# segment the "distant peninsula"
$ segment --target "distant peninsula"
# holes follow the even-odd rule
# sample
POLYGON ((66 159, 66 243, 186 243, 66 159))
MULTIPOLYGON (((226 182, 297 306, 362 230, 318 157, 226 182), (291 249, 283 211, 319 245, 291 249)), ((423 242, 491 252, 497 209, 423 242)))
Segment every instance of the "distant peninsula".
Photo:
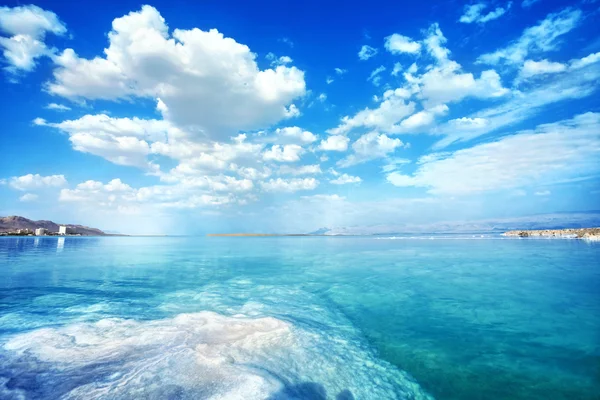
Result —
POLYGON ((60 224, 47 220, 41 220, 35 221, 19 216, 9 216, 7 217, 0 217, 0 236, 16 235, 23 236, 33 236, 40 233, 43 235, 57 235, 61 234, 65 235, 84 236, 112 236, 99 229, 80 225, 70 224, 60 224))
POLYGON ((516 230, 505 232, 503 236, 532 237, 544 237, 567 238, 572 238, 588 240, 600 240, 600 228, 572 228, 570 229, 555 229, 533 230, 516 230))

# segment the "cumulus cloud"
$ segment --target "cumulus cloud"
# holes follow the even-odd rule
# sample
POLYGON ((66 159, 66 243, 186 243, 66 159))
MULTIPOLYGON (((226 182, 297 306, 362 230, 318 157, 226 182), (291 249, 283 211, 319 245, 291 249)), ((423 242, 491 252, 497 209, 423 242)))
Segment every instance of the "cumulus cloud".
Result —
POLYGON ((72 99, 97 99, 114 100, 136 98, 158 99, 158 109, 165 119, 177 126, 215 138, 220 138, 240 130, 258 129, 288 117, 298 116, 299 111, 292 101, 305 94, 304 72, 295 67, 282 65, 270 69, 260 70, 250 49, 214 29, 204 31, 197 28, 186 30, 174 29, 171 33, 164 19, 156 9, 150 6, 143 6, 141 10, 114 20, 108 36, 109 46, 104 50, 105 56, 88 59, 79 57, 73 49, 67 49, 54 59, 58 67, 54 70, 54 79, 47 84, 47 90, 52 94, 72 99))
POLYGON ((318 186, 319 182, 314 178, 302 178, 286 179, 278 178, 276 179, 271 179, 268 181, 262 182, 261 185, 264 190, 270 192, 294 192, 302 190, 314 190, 318 186))
POLYGON ((329 133, 337 135, 347 133, 356 128, 363 127, 385 131, 391 131, 396 123, 414 112, 415 104, 406 100, 412 95, 408 91, 401 89, 389 90, 384 93, 384 99, 377 108, 373 109, 368 107, 360 111, 353 116, 347 116, 343 117, 338 127, 328 130, 329 133))
POLYGON ((530 78, 534 76, 550 74, 561 72, 566 70, 567 66, 561 63, 548 61, 546 58, 540 61, 526 60, 521 69, 519 74, 519 78, 521 80, 530 78))
POLYGON ((427 127, 434 123, 436 116, 444 115, 448 112, 449 108, 445 104, 441 104, 425 110, 418 112, 403 120, 400 124, 400 128, 402 128, 407 132, 416 130, 427 127))
POLYGON ((376 131, 373 131, 363 135, 352 144, 353 153, 338 162, 337 165, 341 167, 348 167, 353 165, 360 164, 375 159, 385 157, 393 153, 397 148, 405 146, 404 144, 399 138, 391 138, 376 131))
POLYGON ((501 63, 512 65, 519 65, 531 54, 539 54, 557 49, 559 45, 559 38, 578 26, 582 18, 582 13, 580 10, 567 8, 557 13, 550 14, 537 25, 525 29, 521 36, 516 40, 506 47, 499 49, 494 52, 481 55, 477 60, 478 63, 495 65, 501 63))
POLYGON ((263 153, 263 159, 266 161, 289 162, 294 162, 300 160, 300 156, 304 153, 304 149, 298 145, 292 144, 283 146, 279 145, 274 145, 263 153))
POLYGON ((512 5, 512 2, 508 2, 505 7, 498 7, 494 10, 486 14, 481 12, 488 6, 484 3, 478 3, 464 6, 464 14, 460 17, 459 21, 466 24, 475 23, 483 24, 485 23, 499 18, 503 15, 509 10, 512 5))
POLYGON ((45 10, 34 5, 11 7, 0 7, 0 31, 8 35, 8 37, 0 36, 0 45, 3 49, 4 58, 8 65, 5 69, 12 74, 21 71, 27 72, 34 69, 38 58, 53 54, 54 50, 47 47, 44 42, 46 34, 63 35, 67 30, 65 25, 53 12, 45 10))
MULTIPOLYGON (((377 108, 368 107, 351 116, 344 116, 337 127, 327 130, 331 134, 346 134, 357 128, 367 128, 390 134, 405 133, 408 129, 425 126, 434 122, 434 117, 444 115, 449 108, 447 104, 460 101, 469 97, 484 99, 504 97, 511 92, 503 86, 499 73, 493 70, 482 71, 478 77, 468 72, 464 72, 461 65, 450 59, 450 51, 445 46, 447 41, 438 24, 432 24, 426 32, 423 41, 426 52, 435 60, 435 64, 428 66, 421 75, 416 64, 411 65, 404 74, 405 83, 401 87, 385 91, 377 108), (422 111, 417 111, 420 107, 422 111)), ((395 71, 399 73, 400 66, 395 71)), ((380 72, 376 69, 373 73, 380 72)))
POLYGON ((427 188, 431 193, 440 194, 459 195, 498 190, 519 188, 533 184, 551 184, 560 180, 600 173, 600 165, 597 161, 600 156, 600 113, 586 113, 573 118, 555 123, 542 125, 531 131, 524 131, 490 142, 449 153, 440 153, 421 158, 418 169, 411 175, 406 175, 396 171, 387 175, 387 180, 395 186, 414 186, 427 188))
POLYGON ((358 54, 359 59, 363 61, 365 61, 375 56, 378 52, 378 50, 368 45, 363 45, 360 50, 358 54))
POLYGON ((67 181, 64 175, 57 175, 43 176, 39 174, 28 174, 18 177, 12 177, 3 181, 4 182, 14 189, 22 191, 26 191, 47 188, 58 188, 67 185, 67 181))
POLYGON ((337 68, 337 67, 333 70, 335 70, 336 74, 341 75, 345 74, 346 72, 347 74, 347 69, 337 68))
POLYGON ((271 65, 273 66, 284 65, 289 64, 293 62, 292 58, 288 56, 285 56, 277 57, 274 53, 270 52, 264 57, 268 60, 271 61, 271 65))
POLYGON ((415 41, 408 37, 395 33, 385 38, 384 47, 385 45, 386 50, 394 54, 399 54, 404 53, 415 54, 419 53, 421 49, 421 45, 419 42, 415 41))
POLYGON ((325 151, 340 151, 342 152, 347 150, 349 141, 348 137, 341 135, 331 135, 326 139, 322 140, 318 148, 325 151))
POLYGON ((53 127, 69 134, 69 140, 75 150, 100 156, 116 164, 153 169, 146 157, 151 153, 151 143, 155 141, 165 141, 167 133, 171 132, 175 134, 176 129, 170 126, 168 122, 161 120, 146 120, 138 118, 114 118, 104 114, 93 115, 89 114, 75 120, 68 120, 58 123, 49 123, 40 119, 35 119, 34 124, 53 127))
POLYGON ((296 126, 291 127, 279 128, 275 130, 276 139, 278 143, 287 144, 300 144, 298 145, 314 143, 319 138, 311 132, 302 129, 296 126))

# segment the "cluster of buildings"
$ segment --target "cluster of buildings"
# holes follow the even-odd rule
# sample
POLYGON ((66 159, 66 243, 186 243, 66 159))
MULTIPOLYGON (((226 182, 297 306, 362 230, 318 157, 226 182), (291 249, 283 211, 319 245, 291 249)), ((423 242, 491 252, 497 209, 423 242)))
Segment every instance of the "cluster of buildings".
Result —
POLYGON ((3 232, 3 236, 5 235, 32 236, 58 236, 75 235, 77 234, 75 229, 67 226, 59 226, 58 232, 51 232, 45 228, 36 228, 35 230, 27 229, 17 229, 11 232, 3 232))
POLYGON ((37 228, 35 231, 35 236, 56 235, 65 235, 76 234, 75 229, 65 226, 59 226, 59 230, 58 233, 53 232, 49 232, 48 229, 44 228, 37 228))

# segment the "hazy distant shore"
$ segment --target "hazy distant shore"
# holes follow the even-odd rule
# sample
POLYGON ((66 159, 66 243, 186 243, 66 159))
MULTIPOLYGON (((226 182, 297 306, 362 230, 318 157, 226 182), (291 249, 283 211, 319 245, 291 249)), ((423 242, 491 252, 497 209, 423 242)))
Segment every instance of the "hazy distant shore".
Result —
POLYGON ((567 238, 572 238, 588 240, 600 240, 600 228, 576 228, 572 229, 555 229, 533 230, 518 230, 508 231, 503 234, 503 236, 530 237, 544 237, 567 238))

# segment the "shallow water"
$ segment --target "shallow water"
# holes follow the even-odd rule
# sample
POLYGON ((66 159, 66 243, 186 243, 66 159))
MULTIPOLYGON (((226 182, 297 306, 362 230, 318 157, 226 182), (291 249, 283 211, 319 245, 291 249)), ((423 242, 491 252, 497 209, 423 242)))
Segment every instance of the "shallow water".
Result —
POLYGON ((333 237, 200 238, 194 237, 0 238, 0 398, 66 398, 355 399, 597 399, 600 389, 600 244, 571 240, 544 240, 423 236, 397 240, 368 237, 333 237))

